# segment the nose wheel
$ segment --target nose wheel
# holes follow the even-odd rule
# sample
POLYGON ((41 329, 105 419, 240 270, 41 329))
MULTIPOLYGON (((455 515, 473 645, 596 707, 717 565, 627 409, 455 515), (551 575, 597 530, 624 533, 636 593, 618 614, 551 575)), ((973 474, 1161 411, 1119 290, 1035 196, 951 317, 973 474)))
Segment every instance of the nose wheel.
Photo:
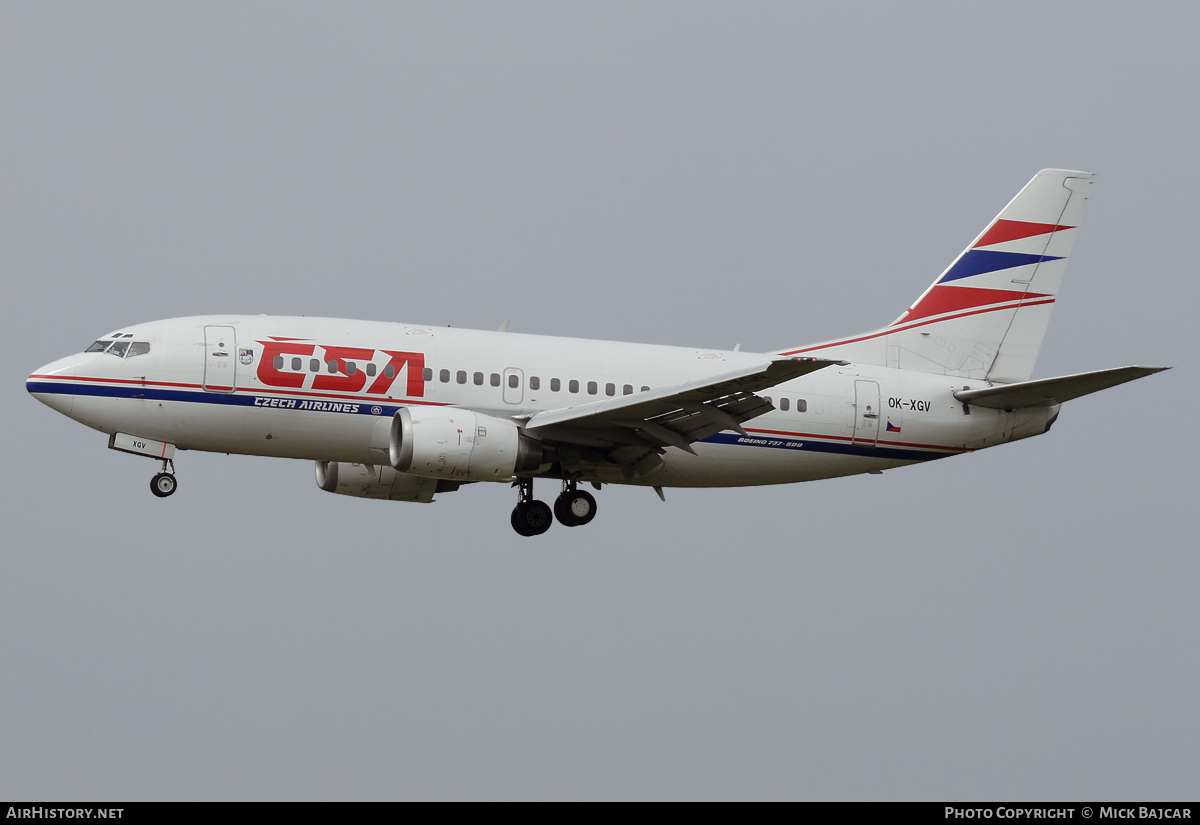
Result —
POLYGON ((163 498, 170 496, 177 490, 177 481, 173 471, 173 462, 163 461, 162 470, 151 479, 150 488, 152 492, 156 497, 163 498), (168 463, 170 463, 171 472, 168 472, 168 463))

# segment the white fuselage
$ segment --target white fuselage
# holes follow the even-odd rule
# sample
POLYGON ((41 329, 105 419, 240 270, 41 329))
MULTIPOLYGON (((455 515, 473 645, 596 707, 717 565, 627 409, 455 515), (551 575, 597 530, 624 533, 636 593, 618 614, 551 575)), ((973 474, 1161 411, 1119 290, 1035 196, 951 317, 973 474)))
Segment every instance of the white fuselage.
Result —
MULTIPOLYGON (((124 358, 101 352, 73 355, 31 374, 27 388, 40 400, 76 420, 107 433, 124 433, 196 450, 367 464, 386 463, 386 423, 401 406, 432 405, 455 406, 520 423, 534 414, 717 375, 763 357, 756 354, 332 319, 253 316, 208 316, 160 321, 122 329, 125 338, 149 343, 149 352, 124 358)), ((969 451, 1044 432, 1058 406, 1010 412, 962 405, 951 392, 986 384, 956 377, 853 364, 829 367, 761 392, 777 409, 747 422, 744 436, 727 429, 694 445, 696 455, 668 447, 658 470, 634 481, 600 465, 582 480, 662 486, 733 486, 795 482, 875 471, 969 451)))

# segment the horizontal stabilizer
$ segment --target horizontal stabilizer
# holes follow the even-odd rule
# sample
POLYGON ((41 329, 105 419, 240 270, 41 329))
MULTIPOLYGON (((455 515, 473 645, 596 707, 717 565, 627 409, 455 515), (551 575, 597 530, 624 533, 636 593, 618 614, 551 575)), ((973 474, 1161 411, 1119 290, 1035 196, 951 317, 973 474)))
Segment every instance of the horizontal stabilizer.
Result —
POLYGON ((1057 404, 1149 375, 1167 369, 1162 367, 1129 366, 1074 375, 955 392, 954 397, 961 402, 984 407, 1003 409, 1046 406, 1057 404))

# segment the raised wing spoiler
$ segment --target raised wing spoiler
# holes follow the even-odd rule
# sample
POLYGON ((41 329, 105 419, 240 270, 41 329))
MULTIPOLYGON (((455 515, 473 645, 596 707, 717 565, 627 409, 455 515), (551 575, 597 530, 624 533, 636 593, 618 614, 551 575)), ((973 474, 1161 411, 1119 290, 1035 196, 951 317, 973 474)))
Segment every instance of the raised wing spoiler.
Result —
POLYGON ((961 402, 978 406, 1002 409, 1013 409, 1025 407, 1050 406, 1134 380, 1169 368, 1163 367, 1128 366, 1124 367, 1060 377, 954 392, 954 397, 961 402))

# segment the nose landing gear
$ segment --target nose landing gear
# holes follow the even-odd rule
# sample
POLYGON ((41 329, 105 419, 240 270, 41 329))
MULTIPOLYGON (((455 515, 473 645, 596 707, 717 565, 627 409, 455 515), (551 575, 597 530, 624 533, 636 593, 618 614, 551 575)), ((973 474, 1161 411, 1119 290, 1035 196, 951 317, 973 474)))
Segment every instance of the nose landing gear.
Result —
POLYGON ((168 459, 163 461, 161 471, 152 478, 150 484, 150 488, 153 494, 157 497, 164 498, 173 494, 177 488, 177 482, 174 473, 173 461, 168 459), (170 472, 168 472, 168 465, 170 465, 170 472))

